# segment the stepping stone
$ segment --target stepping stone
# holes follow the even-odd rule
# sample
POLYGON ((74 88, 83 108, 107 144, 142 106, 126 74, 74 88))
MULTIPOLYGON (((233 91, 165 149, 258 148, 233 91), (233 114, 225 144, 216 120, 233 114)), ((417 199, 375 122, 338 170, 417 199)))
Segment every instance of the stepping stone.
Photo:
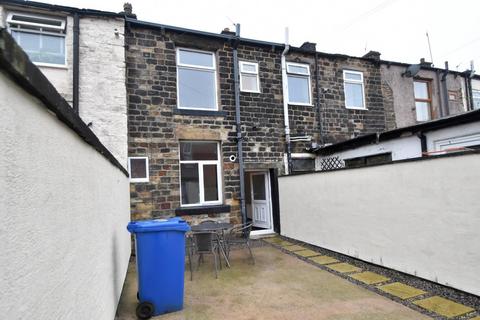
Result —
POLYGON ((448 318, 459 316, 474 311, 474 309, 452 301, 438 296, 434 296, 432 297, 415 301, 413 303, 427 310, 448 318))
POLYGON ((290 242, 286 241, 281 240, 283 241, 276 243, 276 244, 281 246, 284 247, 289 246, 293 246, 294 244, 290 242))
POLYGON ((383 285, 378 287, 380 290, 390 294, 404 300, 427 293, 424 291, 416 288, 399 282, 383 285))
POLYGON ((371 272, 365 272, 359 273, 352 275, 350 275, 350 277, 362 282, 366 284, 374 284, 384 282, 390 280, 390 279, 384 276, 371 272))
POLYGON ((356 272, 361 271, 361 268, 351 265, 347 263, 338 263, 334 264, 326 265, 326 267, 327 267, 338 272, 343 273, 356 272))
POLYGON ((317 252, 307 249, 305 250, 297 251, 294 253, 305 258, 317 256, 321 255, 317 252))
POLYGON ((316 256, 309 259, 321 265, 324 265, 339 262, 338 260, 328 256, 316 256))
POLYGON ((287 246, 282 249, 284 249, 288 251, 293 252, 298 251, 305 250, 305 248, 301 246, 297 245, 290 245, 292 246, 287 246))
POLYGON ((480 316, 476 316, 476 317, 469 319, 472 320, 480 320, 480 316))
POLYGON ((272 238, 268 238, 262 239, 265 241, 269 243, 275 243, 275 244, 284 241, 280 238, 276 237, 270 237, 272 238))

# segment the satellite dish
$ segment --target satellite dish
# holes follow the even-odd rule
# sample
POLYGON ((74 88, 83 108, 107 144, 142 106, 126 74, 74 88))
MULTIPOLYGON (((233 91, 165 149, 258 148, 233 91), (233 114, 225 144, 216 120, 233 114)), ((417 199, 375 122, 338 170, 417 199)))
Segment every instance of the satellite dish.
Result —
POLYGON ((403 74, 402 72, 402 77, 413 77, 417 75, 421 68, 421 65, 419 64, 414 64, 409 66, 408 66, 405 72, 403 74))

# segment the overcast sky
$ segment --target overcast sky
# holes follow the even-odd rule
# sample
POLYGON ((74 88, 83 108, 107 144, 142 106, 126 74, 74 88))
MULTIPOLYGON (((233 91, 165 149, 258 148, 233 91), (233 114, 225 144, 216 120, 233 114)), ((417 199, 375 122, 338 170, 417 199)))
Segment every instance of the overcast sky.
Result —
MULTIPOLYGON (((380 51, 383 59, 412 63, 416 63, 422 56, 430 61, 430 56, 426 34, 429 33, 433 59, 436 66, 442 67, 447 59, 451 69, 462 71, 468 68, 471 60, 476 60, 476 69, 480 71, 480 0, 337 0, 323 1, 291 0, 287 1, 279 0, 204 0, 130 0, 139 20, 154 22, 212 32, 219 32, 226 27, 234 28, 233 23, 241 23, 241 37, 277 42, 284 42, 285 26, 290 28, 290 43, 295 46, 300 46, 304 41, 317 42, 317 50, 332 53, 341 53, 359 56, 370 50, 380 51)), ((118 12, 122 10, 124 0, 43 0, 46 2, 84 8, 104 10, 118 12)))

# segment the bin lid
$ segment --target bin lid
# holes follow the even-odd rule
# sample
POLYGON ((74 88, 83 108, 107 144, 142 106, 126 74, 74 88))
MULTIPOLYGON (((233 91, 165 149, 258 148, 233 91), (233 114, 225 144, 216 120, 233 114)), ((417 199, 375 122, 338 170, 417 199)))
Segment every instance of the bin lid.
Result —
POLYGON ((185 232, 190 231, 190 227, 182 218, 174 217, 176 218, 164 219, 143 220, 137 221, 133 221, 128 224, 127 229, 130 233, 151 232, 174 231, 181 231, 185 232))

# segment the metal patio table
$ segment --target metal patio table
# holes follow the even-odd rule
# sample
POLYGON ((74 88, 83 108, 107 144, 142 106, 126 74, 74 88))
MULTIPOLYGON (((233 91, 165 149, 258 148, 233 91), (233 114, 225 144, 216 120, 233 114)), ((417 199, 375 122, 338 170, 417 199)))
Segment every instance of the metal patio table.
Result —
POLYGON ((216 232, 220 236, 220 240, 219 247, 228 267, 230 267, 230 264, 226 254, 226 247, 225 249, 226 242, 225 235, 225 231, 232 228, 234 225, 230 223, 221 223, 211 222, 202 223, 197 225, 191 226, 191 230, 193 233, 198 232, 216 232))

